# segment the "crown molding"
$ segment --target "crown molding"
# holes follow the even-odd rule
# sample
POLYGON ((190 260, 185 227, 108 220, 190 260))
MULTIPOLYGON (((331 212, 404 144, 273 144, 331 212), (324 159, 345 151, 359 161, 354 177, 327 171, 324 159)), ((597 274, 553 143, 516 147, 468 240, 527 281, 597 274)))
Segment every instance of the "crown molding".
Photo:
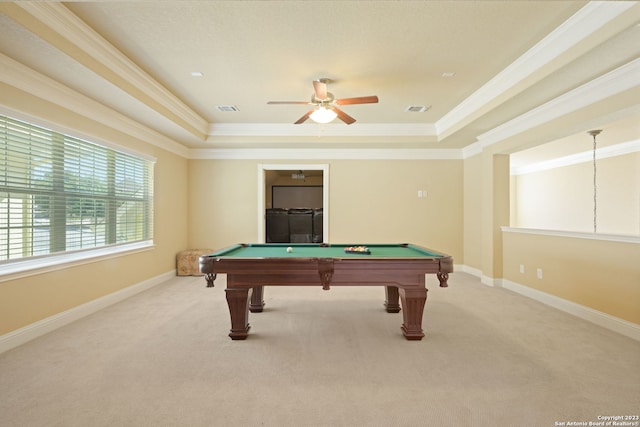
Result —
POLYGON ((482 153, 482 144, 479 142, 475 142, 467 146, 462 149, 463 157, 465 159, 475 156, 482 153))
POLYGON ((458 149, 305 149, 189 149, 189 159, 196 159, 224 160, 239 159, 284 160, 368 160, 372 159, 379 160, 463 160, 462 150, 458 149))
POLYGON ((636 59, 575 89, 521 115, 477 137, 483 148, 485 148, 550 121, 581 109, 607 98, 634 88, 640 86, 640 59, 636 59))
POLYGON ((13 2, 3 4, 1 9, 4 13, 77 61, 152 109, 202 140, 206 138, 208 122, 133 62, 74 14, 60 2, 13 2))
MULTIPOLYGON (((520 175, 543 171, 593 161, 593 151, 585 151, 583 152, 574 154, 519 167, 515 166, 511 167, 510 175, 520 175)), ((636 140, 600 148, 596 150, 596 160, 600 160, 608 158, 640 152, 640 140, 636 140)))
MULTIPOLYGON (((323 158, 332 159, 466 159, 481 153, 484 148, 543 123, 617 93, 639 85, 640 59, 625 65, 572 91, 479 136, 478 141, 461 149, 189 149, 169 138, 27 67, 0 53, 0 81, 39 97, 92 120, 96 120, 157 147, 183 157, 193 159, 311 159, 323 158)), ((335 135, 346 135, 350 132, 360 132, 361 135, 379 136, 384 134, 397 135, 433 134, 435 127, 429 124, 383 124, 377 125, 361 124, 353 131, 348 126, 337 125, 321 125, 335 135)), ((222 135, 225 131, 232 135, 240 129, 250 129, 258 136, 273 135, 302 136, 317 135, 318 127, 308 126, 259 124, 255 126, 231 125, 219 125, 214 135, 222 135)), ((50 124, 50 118, 41 118, 50 124)), ((84 137, 71 130, 66 131, 84 137)), ((30 111, 21 113, 29 115, 30 111)))
POLYGON ((214 123, 210 125, 208 133, 210 137, 239 136, 312 136, 420 136, 428 136, 437 137, 437 132, 435 124, 412 123, 408 124, 383 123, 379 124, 361 124, 357 123, 347 126, 339 123, 327 124, 315 124, 307 125, 258 123, 241 124, 237 123, 228 123, 218 124, 214 123))
MULTIPOLYGON (((640 59, 636 59, 569 92, 523 114, 493 129, 478 136, 477 141, 463 148, 463 158, 466 159, 482 153, 483 149, 489 147, 515 135, 520 134, 557 118, 586 107, 594 103, 633 88, 640 86, 640 59)), ((520 174, 519 169, 514 169, 511 174, 520 174)))
POLYGON ((503 99, 510 90, 515 95, 516 86, 527 80, 528 86, 533 83, 532 78, 539 80, 553 71, 557 67, 550 67, 550 64, 575 47, 601 28, 608 24, 634 6, 636 2, 612 2, 596 1, 587 4, 533 47, 446 114, 436 124, 437 132, 440 139, 444 139, 472 120, 479 114, 489 108, 491 104, 503 99))
MULTIPOLYGON (((186 158, 188 154, 187 148, 164 135, 92 99, 73 90, 50 78, 39 73, 0 53, 0 81, 25 92, 66 109, 76 114, 101 123, 147 143, 186 158)), ((94 140, 100 137, 94 135, 88 136, 79 134, 77 130, 69 129, 60 123, 56 122, 50 117, 36 117, 43 126, 54 126, 70 134, 85 139, 90 138, 94 140)), ((20 113, 25 120, 35 117, 31 111, 16 111, 16 107, 6 103, 7 99, 0 98, 0 104, 5 105, 7 110, 20 113)), ((108 145, 114 144, 107 141, 108 145)))

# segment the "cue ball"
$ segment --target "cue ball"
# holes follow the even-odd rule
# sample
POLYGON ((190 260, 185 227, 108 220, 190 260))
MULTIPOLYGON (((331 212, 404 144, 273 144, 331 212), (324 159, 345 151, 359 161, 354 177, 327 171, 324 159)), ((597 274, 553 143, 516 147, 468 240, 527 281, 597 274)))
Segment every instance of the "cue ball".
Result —
POLYGON ((291 247, 289 247, 285 250, 290 253, 291 252, 293 251, 293 248, 291 247))

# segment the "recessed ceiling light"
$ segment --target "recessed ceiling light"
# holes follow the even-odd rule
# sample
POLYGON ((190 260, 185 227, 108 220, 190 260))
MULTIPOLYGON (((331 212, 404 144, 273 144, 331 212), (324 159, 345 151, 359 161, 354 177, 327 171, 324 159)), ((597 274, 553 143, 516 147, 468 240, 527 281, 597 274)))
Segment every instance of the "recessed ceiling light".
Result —
POLYGON ((431 106, 410 106, 405 109, 406 112, 423 112, 427 111, 430 107, 431 106))
POLYGON ((447 78, 454 77, 456 73, 454 72, 443 72, 442 74, 442 78, 443 77, 447 78))
POLYGON ((193 71, 192 73, 191 71, 191 76, 196 77, 203 77, 203 73, 198 71, 193 71))

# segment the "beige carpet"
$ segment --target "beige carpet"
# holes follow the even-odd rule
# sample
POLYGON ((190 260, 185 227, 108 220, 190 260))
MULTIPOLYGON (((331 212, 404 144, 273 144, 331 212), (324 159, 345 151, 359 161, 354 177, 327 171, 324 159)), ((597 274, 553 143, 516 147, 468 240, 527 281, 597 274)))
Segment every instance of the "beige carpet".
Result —
POLYGON ((447 289, 440 289, 431 275, 424 324, 427 335, 421 342, 406 342, 401 333, 402 314, 389 314, 383 310, 384 291, 382 287, 354 288, 266 288, 266 312, 250 315, 251 331, 247 341, 232 341, 227 337, 229 322, 224 292, 224 277, 218 279, 215 289, 206 288, 203 278, 177 277, 137 296, 0 355, 0 426, 441 426, 556 426, 563 422, 596 422, 599 416, 640 414, 640 343, 505 290, 485 287, 475 277, 455 272, 447 289))

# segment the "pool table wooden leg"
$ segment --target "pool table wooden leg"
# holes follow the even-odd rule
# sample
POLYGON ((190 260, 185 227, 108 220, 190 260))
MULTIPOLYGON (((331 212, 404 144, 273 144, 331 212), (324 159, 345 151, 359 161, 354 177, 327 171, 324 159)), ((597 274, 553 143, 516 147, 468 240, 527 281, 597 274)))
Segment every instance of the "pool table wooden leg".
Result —
POLYGON ((399 297, 398 288, 395 286, 385 286, 385 290, 386 298, 384 305, 388 313, 398 313, 401 309, 399 302, 399 297))
POLYGON ((401 328, 406 339, 409 340, 421 340, 424 336, 422 324, 423 313, 427 297, 427 289, 425 288, 408 289, 400 288, 399 290, 400 298, 402 303, 403 319, 404 322, 401 328))
POLYGON ((263 299, 264 291, 264 286, 257 286, 253 288, 253 290, 250 299, 249 310, 253 313, 262 312, 265 304, 263 299))
POLYGON ((448 273, 438 272, 437 275, 437 277, 440 283, 440 287, 448 287, 448 283, 447 283, 449 275, 448 273))
POLYGON ((248 320, 249 306, 250 288, 228 288, 225 290, 231 321, 231 327, 229 337, 233 340, 243 340, 247 338, 250 327, 248 320))

